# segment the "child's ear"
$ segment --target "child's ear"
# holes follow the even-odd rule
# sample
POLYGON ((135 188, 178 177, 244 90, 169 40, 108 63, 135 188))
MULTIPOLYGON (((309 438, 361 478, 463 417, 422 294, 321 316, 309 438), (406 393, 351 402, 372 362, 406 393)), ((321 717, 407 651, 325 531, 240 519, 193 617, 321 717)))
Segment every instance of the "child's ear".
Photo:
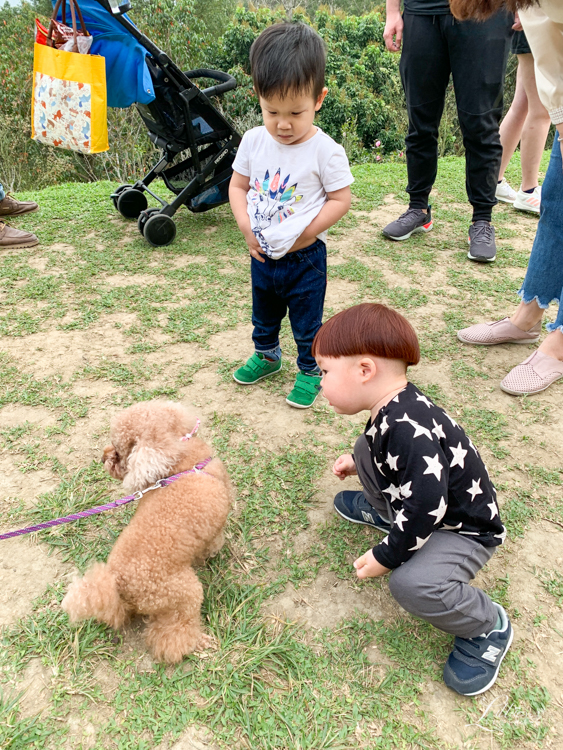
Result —
POLYGON ((377 366, 375 362, 372 358, 368 357, 364 357, 360 360, 359 364, 361 375, 362 382, 366 382, 372 379, 377 373, 377 366))
POLYGON ((325 86, 322 90, 318 98, 317 99, 315 106, 315 110, 317 113, 320 109, 328 92, 328 88, 325 86))

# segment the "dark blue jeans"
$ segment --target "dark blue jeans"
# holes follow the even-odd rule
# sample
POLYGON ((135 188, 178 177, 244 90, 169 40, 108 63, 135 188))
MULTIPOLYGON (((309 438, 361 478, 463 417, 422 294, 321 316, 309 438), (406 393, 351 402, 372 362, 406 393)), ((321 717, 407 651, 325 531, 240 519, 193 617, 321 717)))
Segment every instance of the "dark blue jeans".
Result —
POLYGON ((297 365, 301 371, 308 372, 319 371, 311 352, 312 341, 321 326, 327 281, 326 247, 324 242, 318 240, 305 249, 289 253, 275 261, 264 255, 264 264, 252 257, 251 267, 253 311, 252 320, 254 326, 253 341, 257 352, 269 352, 279 346, 279 334, 281 323, 287 312, 298 351, 297 365))

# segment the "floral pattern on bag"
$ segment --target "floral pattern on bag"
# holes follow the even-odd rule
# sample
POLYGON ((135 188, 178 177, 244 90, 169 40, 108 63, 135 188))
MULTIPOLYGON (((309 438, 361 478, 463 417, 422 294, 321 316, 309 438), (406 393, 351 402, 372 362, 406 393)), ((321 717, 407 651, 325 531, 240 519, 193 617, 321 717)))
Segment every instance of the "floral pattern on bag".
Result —
POLYGON ((34 139, 43 143, 85 153, 91 153, 91 88, 88 84, 58 79, 36 71, 34 94, 34 139))

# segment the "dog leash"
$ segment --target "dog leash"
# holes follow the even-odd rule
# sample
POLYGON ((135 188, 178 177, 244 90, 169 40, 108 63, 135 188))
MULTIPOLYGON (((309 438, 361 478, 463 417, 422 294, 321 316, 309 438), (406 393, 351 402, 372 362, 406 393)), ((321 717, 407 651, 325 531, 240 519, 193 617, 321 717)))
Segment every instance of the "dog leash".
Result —
POLYGON ((193 469, 187 470, 171 476, 157 480, 155 484, 141 491, 138 491, 133 494, 109 503, 63 517, 25 528, 0 535, 0 540, 19 536, 38 531, 51 527, 67 523, 104 512, 140 499, 145 493, 168 485, 186 475, 194 473, 202 473, 212 477, 215 476, 203 470, 212 461, 213 457, 211 456, 203 461, 195 465, 193 469))

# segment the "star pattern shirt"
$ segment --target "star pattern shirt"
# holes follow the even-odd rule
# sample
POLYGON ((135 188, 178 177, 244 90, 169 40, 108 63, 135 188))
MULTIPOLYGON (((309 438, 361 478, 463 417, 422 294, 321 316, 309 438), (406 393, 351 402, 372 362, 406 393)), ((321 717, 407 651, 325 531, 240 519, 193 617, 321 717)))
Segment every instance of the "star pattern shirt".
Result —
POLYGON ((495 490, 483 461, 462 428, 446 413, 410 382, 395 398, 379 411, 375 419, 368 422, 365 433, 373 462, 378 486, 393 511, 394 521, 391 532, 373 551, 375 558, 385 567, 393 569, 405 562, 426 543, 435 530, 442 529, 470 536, 485 546, 497 546, 504 542, 506 531, 500 519, 495 490))

